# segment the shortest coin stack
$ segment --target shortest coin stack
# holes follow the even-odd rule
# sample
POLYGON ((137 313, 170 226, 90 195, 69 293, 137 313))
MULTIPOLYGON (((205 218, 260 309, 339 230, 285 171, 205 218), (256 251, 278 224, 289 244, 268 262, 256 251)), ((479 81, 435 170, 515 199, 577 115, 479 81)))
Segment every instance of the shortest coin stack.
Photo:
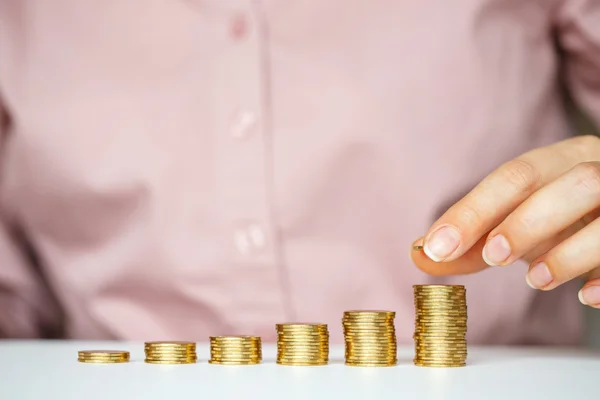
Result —
POLYGON ((310 366, 327 365, 329 358, 329 332, 326 324, 310 323, 293 323, 291 324, 277 324, 276 328, 278 336, 277 346, 278 350, 277 355, 277 364, 292 366, 298 366, 303 365, 310 366))
POLYGON ((414 334, 415 350, 414 364, 418 366, 433 367, 460 367, 466 365, 467 351, 466 335, 467 329, 467 315, 466 290, 464 286, 458 285, 414 285, 415 315, 415 330, 414 334))
POLYGON ((246 365, 259 364, 262 360, 261 338, 256 336, 216 336, 210 338, 210 346, 211 356, 209 363, 213 364, 228 365, 246 365))
POLYGON ((191 364, 197 362, 196 349, 196 345, 194 342, 176 341, 171 342, 145 342, 145 362, 155 364, 191 364))
POLYGON ((110 350, 87 350, 83 351, 78 351, 78 361, 84 363, 124 363, 130 361, 130 353, 126 351, 110 350))

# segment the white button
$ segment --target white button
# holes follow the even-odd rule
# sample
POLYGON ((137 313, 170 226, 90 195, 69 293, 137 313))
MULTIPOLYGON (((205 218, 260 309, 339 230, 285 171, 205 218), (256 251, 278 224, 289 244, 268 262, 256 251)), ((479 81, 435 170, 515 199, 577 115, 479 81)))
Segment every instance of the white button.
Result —
POLYGON ((252 225, 248 227, 248 234, 251 242, 253 246, 257 249, 262 249, 265 245, 265 235, 262 229, 257 225, 252 225))
POLYGON ((256 123, 256 115, 249 111, 244 111, 238 115, 231 128, 231 133, 233 137, 238 138, 243 138, 249 135, 252 129, 256 123))
POLYGON ((242 255, 247 255, 254 251, 260 250, 264 248, 266 243, 266 239, 265 234, 261 227, 255 224, 251 224, 244 228, 239 229, 234 232, 234 242, 237 249, 242 255))
POLYGON ((245 230, 237 230, 234 235, 234 239, 235 245, 237 249, 240 254, 245 255, 249 253, 250 252, 250 248, 251 246, 247 235, 245 230))

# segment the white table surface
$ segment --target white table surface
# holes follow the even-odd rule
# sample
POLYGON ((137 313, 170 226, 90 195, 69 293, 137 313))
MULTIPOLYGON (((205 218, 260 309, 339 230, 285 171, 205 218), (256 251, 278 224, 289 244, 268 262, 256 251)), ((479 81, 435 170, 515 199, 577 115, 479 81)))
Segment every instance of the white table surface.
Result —
POLYGON ((0 400, 141 399, 245 399, 278 400, 299 399, 308 400, 331 399, 443 399, 458 400, 571 399, 600 398, 600 352, 585 349, 485 348, 470 347, 467 367, 446 369, 417 367, 412 364, 413 350, 409 347, 399 349, 399 366, 384 368, 366 368, 348 367, 343 364, 343 347, 332 347, 330 365, 319 367, 291 367, 275 365, 276 348, 272 345, 263 345, 264 363, 256 366, 220 366, 207 364, 209 349, 207 344, 198 344, 198 363, 193 365, 151 365, 143 362, 143 343, 98 342, 0 341, 0 400), (77 351, 87 349, 121 349, 131 351, 131 363, 107 365, 84 364, 77 362, 77 351))

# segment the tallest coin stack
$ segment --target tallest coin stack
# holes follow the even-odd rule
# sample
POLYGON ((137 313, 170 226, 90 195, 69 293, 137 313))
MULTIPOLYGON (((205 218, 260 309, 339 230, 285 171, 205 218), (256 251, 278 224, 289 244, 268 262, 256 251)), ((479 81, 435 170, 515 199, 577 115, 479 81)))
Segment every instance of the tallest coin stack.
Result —
POLYGON ((467 315, 466 290, 464 286, 456 285, 414 285, 415 318, 415 330, 414 334, 415 350, 414 364, 419 366, 436 367, 456 367, 465 366, 467 355, 467 345, 465 336, 467 331, 467 315))

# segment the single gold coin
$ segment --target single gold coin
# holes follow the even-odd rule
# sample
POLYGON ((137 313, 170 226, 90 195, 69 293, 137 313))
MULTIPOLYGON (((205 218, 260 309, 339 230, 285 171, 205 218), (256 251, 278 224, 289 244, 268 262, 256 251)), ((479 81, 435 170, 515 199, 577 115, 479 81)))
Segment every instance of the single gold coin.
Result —
POLYGON ((122 363, 130 361, 130 354, 128 351, 116 350, 83 350, 78 352, 78 361, 85 363, 122 363))
POLYGON ((377 363, 379 362, 351 362, 347 361, 346 360, 345 365, 349 366, 358 367, 391 367, 397 365, 397 361, 389 362, 377 363))
POLYGON ((255 365, 260 364, 261 360, 248 360, 232 361, 222 360, 224 361, 218 360, 212 360, 212 359, 208 361, 209 364, 220 365, 227 365, 231 366, 240 365, 255 365))
POLYGON ((194 364, 198 361, 196 360, 192 360, 172 361, 154 360, 150 360, 146 359, 145 362, 145 363, 154 364, 194 364))

